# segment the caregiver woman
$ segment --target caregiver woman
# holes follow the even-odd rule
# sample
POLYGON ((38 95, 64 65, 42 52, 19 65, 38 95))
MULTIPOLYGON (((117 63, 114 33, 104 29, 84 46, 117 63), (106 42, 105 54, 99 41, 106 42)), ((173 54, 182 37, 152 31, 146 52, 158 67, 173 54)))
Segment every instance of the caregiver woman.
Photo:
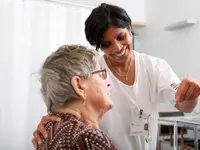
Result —
MULTIPOLYGON (((107 68, 110 79, 112 81, 111 94, 111 98, 113 101, 114 105, 113 109, 104 116, 100 122, 100 129, 106 133, 117 147, 119 150, 143 150, 145 149, 156 150, 157 117, 156 119, 157 112, 156 107, 161 102, 174 104, 174 107, 183 112, 191 112, 197 104, 200 93, 200 87, 198 83, 188 78, 181 81, 179 79, 165 60, 134 51, 132 48, 132 37, 131 20, 130 18, 124 9, 116 6, 103 3, 93 10, 85 22, 85 31, 86 37, 90 44, 96 47, 96 49, 101 49, 104 53, 101 59, 101 63, 107 68), (179 86, 178 91, 174 90, 179 86)), ((33 143, 35 147, 40 139, 39 133, 47 136, 44 126, 50 120, 58 120, 55 116, 46 115, 40 122, 37 129, 34 133, 33 143)))

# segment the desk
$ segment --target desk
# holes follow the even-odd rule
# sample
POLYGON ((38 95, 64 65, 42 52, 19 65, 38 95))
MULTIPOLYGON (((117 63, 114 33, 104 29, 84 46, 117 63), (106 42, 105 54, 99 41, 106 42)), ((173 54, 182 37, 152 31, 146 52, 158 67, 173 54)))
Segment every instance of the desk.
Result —
POLYGON ((197 132, 200 131, 200 115, 198 115, 194 116, 174 117, 160 117, 158 120, 158 124, 165 125, 169 125, 174 126, 174 150, 178 150, 178 127, 184 127, 188 129, 193 129, 194 133, 194 145, 195 150, 198 150, 198 137, 197 132))

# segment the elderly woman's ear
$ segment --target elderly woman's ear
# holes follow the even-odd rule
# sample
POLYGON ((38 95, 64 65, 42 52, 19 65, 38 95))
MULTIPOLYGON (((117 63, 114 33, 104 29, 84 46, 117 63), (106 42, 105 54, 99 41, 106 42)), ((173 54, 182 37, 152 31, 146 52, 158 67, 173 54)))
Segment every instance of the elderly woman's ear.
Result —
POLYGON ((73 78, 72 76, 71 83, 71 84, 76 93, 82 100, 86 100, 86 92, 85 91, 87 87, 86 80, 82 79, 78 76, 74 76, 73 78))

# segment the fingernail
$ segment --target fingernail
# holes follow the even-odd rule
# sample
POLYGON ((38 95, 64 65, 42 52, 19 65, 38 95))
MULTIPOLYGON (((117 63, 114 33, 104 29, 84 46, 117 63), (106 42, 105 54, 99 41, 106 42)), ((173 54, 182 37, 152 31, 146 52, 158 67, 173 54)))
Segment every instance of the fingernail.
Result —
POLYGON ((41 144, 41 141, 37 142, 40 144, 41 144))
POLYGON ((59 121, 62 119, 58 118, 55 120, 59 121))
POLYGON ((44 136, 46 139, 48 135, 46 134, 44 136))

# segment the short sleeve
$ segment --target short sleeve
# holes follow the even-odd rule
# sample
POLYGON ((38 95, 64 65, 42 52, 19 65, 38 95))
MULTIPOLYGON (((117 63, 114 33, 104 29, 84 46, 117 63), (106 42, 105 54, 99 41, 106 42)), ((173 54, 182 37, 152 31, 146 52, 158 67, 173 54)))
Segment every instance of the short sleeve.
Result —
POLYGON ((171 86, 172 83, 178 84, 180 83, 180 79, 177 76, 173 71, 169 64, 164 60, 160 59, 158 59, 157 66, 156 77, 157 75, 157 94, 158 102, 168 102, 174 104, 175 102, 175 92, 176 92, 171 86))
POLYGON ((94 150, 98 149, 105 150, 115 150, 117 149, 106 135, 100 131, 95 129, 91 129, 87 131, 82 134, 76 138, 76 142, 74 144, 74 150, 94 150))

